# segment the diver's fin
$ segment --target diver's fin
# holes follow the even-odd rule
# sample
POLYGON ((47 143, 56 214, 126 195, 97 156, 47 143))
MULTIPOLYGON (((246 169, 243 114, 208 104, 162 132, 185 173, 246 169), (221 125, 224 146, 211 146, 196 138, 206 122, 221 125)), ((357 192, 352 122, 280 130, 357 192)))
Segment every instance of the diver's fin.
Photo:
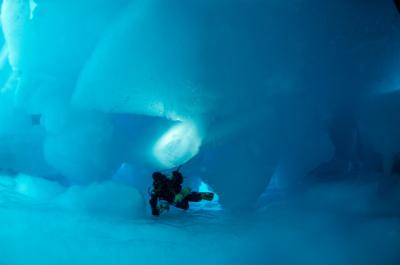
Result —
POLYGON ((202 192, 200 193, 201 195, 202 200, 212 201, 214 198, 214 193, 208 192, 202 192))

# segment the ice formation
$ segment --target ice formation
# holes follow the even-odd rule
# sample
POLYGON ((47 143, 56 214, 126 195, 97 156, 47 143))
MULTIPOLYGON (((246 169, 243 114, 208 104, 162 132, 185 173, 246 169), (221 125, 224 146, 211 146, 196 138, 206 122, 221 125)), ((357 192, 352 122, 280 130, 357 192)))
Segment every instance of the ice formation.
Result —
POLYGON ((400 233, 398 206, 400 164, 399 65, 400 17, 392 1, 208 0, 69 0, 1 0, 0 63, 0 221, 11 230, 0 228, 0 264, 131 264, 135 258, 138 264, 157 264, 160 259, 169 261, 178 255, 202 264, 397 264, 400 260, 394 246, 398 245, 400 233), (152 171, 169 170, 182 165, 186 183, 196 189, 212 190, 218 194, 218 201, 199 205, 186 215, 176 210, 157 221, 150 219, 146 204, 152 171), (381 255, 369 250, 380 246, 385 249, 381 255), (315 234, 320 234, 325 244, 319 245, 315 234), (49 243, 53 236, 58 236, 53 245, 49 243), (38 227, 36 232, 27 226, 38 227))

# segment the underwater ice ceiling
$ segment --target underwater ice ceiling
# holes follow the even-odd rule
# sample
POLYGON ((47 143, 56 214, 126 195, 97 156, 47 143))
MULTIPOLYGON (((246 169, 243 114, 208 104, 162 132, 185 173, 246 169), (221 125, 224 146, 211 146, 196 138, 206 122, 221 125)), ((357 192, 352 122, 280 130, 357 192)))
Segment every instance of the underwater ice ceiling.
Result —
POLYGON ((226 207, 240 207, 254 203, 268 186, 272 177, 281 188, 294 188, 326 175, 341 176, 355 169, 382 173, 391 176, 398 161, 400 123, 397 112, 400 101, 399 86, 399 63, 400 19, 392 1, 257 1, 101 0, 70 1, 60 0, 3 0, 1 9, 0 98, 0 168, 72 184, 88 184, 111 179, 124 163, 136 168, 140 183, 147 181, 148 173, 157 169, 166 169, 185 164, 185 169, 197 178, 202 178, 217 191, 226 207), (252 179, 243 186, 243 178, 252 179))

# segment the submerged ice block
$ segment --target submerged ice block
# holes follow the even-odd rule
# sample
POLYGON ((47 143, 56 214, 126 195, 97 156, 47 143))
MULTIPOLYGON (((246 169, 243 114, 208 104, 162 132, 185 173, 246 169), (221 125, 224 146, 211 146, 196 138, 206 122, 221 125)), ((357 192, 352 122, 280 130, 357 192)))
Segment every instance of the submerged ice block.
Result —
POLYGON ((93 53, 92 57, 82 72, 75 92, 73 96, 73 104, 80 107, 114 113, 131 113, 165 117, 172 120, 189 120, 199 117, 208 108, 212 102, 205 102, 205 96, 198 81, 201 40, 196 25, 191 17, 196 15, 195 9, 188 8, 189 4, 178 1, 165 2, 156 0, 149 1, 136 1, 107 32, 93 53))
POLYGON ((44 122, 49 133, 46 138, 44 145, 44 153, 47 161, 63 175, 73 184, 86 184, 111 178, 122 162, 122 154, 119 143, 115 138, 113 126, 104 114, 84 112, 69 110, 52 117, 48 115, 44 117, 44 122))

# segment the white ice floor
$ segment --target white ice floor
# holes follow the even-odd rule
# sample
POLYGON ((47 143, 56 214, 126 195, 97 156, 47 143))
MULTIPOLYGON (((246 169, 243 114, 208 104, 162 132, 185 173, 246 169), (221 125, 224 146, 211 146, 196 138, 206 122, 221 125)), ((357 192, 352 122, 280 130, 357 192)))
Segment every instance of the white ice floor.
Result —
POLYGON ((141 264, 145 265, 194 264, 220 265, 225 264, 256 264, 293 265, 297 264, 318 265, 374 264, 393 265, 400 264, 400 218, 395 212, 385 211, 370 211, 372 203, 364 197, 365 191, 358 191, 356 195, 347 195, 343 188, 317 189, 300 198, 275 200, 255 213, 230 213, 226 211, 215 211, 215 206, 189 210, 188 212, 172 211, 158 218, 147 215, 134 218, 119 217, 68 209, 57 204, 50 200, 38 201, 17 192, 8 184, 0 187, 0 265, 25 265, 29 264, 52 265, 124 265, 141 264), (343 193, 333 197, 333 191, 343 193))

